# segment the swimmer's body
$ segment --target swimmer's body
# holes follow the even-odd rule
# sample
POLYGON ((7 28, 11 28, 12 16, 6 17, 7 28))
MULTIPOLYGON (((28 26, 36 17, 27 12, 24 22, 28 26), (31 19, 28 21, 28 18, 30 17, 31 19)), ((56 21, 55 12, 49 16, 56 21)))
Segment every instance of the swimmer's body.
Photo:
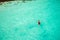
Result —
POLYGON ((40 20, 38 20, 38 25, 40 25, 40 20))

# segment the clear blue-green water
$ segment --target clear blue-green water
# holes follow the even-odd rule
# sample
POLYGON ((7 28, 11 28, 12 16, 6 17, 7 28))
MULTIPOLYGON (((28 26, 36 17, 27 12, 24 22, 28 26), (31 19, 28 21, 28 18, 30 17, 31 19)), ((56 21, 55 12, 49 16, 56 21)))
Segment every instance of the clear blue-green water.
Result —
POLYGON ((1 5, 0 6, 0 40, 60 40, 60 0, 37 0, 35 1, 27 1, 24 3, 20 1, 18 1, 6 2, 1 5), (39 26, 38 24, 38 20, 40 20, 41 24, 39 26))

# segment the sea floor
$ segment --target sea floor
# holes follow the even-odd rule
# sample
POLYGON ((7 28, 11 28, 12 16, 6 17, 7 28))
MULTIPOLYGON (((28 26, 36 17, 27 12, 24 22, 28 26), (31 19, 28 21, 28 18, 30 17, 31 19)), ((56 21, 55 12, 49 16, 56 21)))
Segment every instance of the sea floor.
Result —
POLYGON ((59 6, 60 2, 59 0, 36 0, 34 1, 27 1, 23 2, 21 1, 17 1, 5 2, 1 4, 0 2, 0 40, 60 40, 60 4, 59 6), (40 20, 40 25, 38 25, 38 20, 40 20))

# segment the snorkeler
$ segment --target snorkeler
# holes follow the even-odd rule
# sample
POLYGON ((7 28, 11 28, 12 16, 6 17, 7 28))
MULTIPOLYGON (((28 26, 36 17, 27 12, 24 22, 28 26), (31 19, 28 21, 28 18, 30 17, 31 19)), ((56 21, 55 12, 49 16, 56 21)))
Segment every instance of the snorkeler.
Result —
POLYGON ((38 25, 40 25, 40 20, 38 20, 38 25))

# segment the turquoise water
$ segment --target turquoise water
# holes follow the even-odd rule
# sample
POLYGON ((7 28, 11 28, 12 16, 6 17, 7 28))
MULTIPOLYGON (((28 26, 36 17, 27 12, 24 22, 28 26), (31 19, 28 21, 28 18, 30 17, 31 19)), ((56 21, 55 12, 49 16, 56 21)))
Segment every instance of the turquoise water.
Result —
POLYGON ((1 5, 0 6, 0 40, 60 40, 60 0, 38 0, 34 1, 27 1, 24 3, 20 1, 18 2, 19 1, 6 2, 1 5), (38 24, 38 20, 40 20, 41 24, 39 26, 38 24))

